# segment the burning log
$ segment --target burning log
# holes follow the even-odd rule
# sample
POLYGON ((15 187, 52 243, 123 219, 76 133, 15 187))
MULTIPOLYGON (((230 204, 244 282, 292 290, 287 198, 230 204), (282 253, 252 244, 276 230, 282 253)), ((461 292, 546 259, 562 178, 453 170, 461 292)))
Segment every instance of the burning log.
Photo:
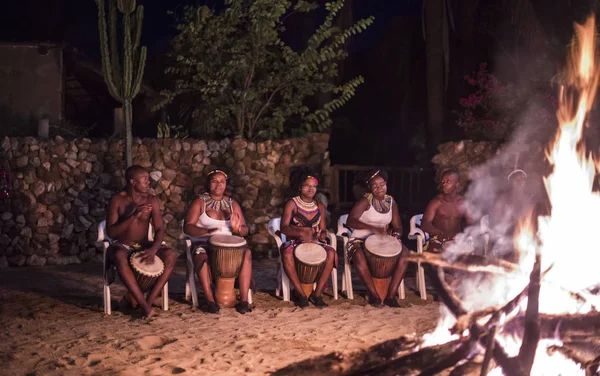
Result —
POLYGON ((494 322, 493 326, 489 333, 483 362, 481 366, 481 370, 480 375, 485 376, 487 375, 492 358, 496 340, 495 341, 495 337, 497 330, 498 315, 496 314, 490 321, 494 322))
MULTIPOLYGON (((460 300, 450 289, 444 281, 441 275, 441 270, 431 267, 428 270, 430 278, 434 287, 439 294, 442 301, 455 316, 455 317, 459 317, 468 313, 467 312, 460 300)), ((514 359, 509 357, 504 351, 501 345, 494 339, 493 351, 493 356, 497 363, 503 368, 504 372, 507 376, 516 376, 525 375, 522 370, 521 365, 514 359)), ((476 330, 476 333, 470 333, 473 337, 484 331, 479 325, 473 325, 472 329, 476 330)), ((484 335, 478 339, 484 343, 488 340, 488 335, 484 335)))
POLYGON ((523 369, 526 374, 530 374, 540 337, 539 302, 541 267, 541 256, 538 252, 536 256, 535 263, 530 278, 527 310, 525 316, 525 327, 523 340, 518 357, 523 369))
POLYGON ((412 252, 407 255, 407 261, 416 263, 419 262, 446 269, 450 269, 474 273, 482 273, 503 274, 517 272, 521 268, 516 264, 492 257, 473 255, 465 255, 457 257, 456 261, 445 260, 442 254, 432 253, 427 252, 420 254, 412 252))

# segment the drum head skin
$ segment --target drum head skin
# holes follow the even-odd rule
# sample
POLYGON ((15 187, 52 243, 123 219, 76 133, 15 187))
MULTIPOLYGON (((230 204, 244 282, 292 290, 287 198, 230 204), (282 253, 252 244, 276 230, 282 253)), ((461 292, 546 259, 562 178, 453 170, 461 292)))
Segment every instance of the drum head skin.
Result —
POLYGON ((139 273, 147 276, 152 277, 158 276, 162 274, 164 270, 164 264, 162 260, 157 256, 154 257, 154 264, 148 264, 141 262, 141 252, 136 252, 130 256, 130 262, 133 268, 135 268, 139 273))
POLYGON ((327 256, 327 252, 323 247, 318 244, 314 243, 302 243, 297 245, 294 251, 295 257, 300 261, 308 265, 318 265, 322 263, 326 260, 327 256))
POLYGON ((232 247, 232 248, 245 246, 247 243, 245 239, 241 237, 232 235, 213 235, 209 240, 209 244, 220 247, 232 247))
POLYGON ((368 237, 365 241, 365 248, 370 252, 376 255, 383 257, 392 257, 398 255, 402 250, 402 244, 397 238, 387 235, 375 234, 368 237))

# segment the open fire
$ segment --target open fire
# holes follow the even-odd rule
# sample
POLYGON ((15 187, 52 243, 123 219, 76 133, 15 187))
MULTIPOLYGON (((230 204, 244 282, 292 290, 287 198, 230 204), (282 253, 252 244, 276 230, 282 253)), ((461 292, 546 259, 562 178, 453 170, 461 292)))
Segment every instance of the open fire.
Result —
MULTIPOLYGON (((582 375, 599 373, 600 347, 591 339, 597 338, 600 322, 596 307, 600 306, 599 296, 593 293, 600 283, 600 253, 590 235, 599 232, 597 216, 600 211, 600 194, 593 191, 593 183, 600 165, 600 159, 595 161, 581 140, 598 86, 599 72, 597 59, 595 18, 591 17, 582 25, 575 25, 575 33, 566 70, 562 78, 557 115, 559 124, 554 141, 547 148, 546 157, 553 171, 543 179, 551 207, 550 215, 535 217, 532 210, 519 220, 514 242, 519 254, 519 262, 513 270, 490 273, 475 283, 464 280, 456 293, 444 282, 443 274, 434 266, 429 273, 445 306, 437 329, 424 337, 418 351, 453 342, 457 345, 445 359, 447 367, 439 366, 438 371, 470 361, 478 364, 481 375, 582 375), (467 344, 468 349, 462 357, 456 356, 467 344), (565 340, 578 344, 570 347, 565 345, 565 340), (590 330, 585 336, 585 326, 590 330)), ((430 264, 440 266, 440 262, 430 264)))

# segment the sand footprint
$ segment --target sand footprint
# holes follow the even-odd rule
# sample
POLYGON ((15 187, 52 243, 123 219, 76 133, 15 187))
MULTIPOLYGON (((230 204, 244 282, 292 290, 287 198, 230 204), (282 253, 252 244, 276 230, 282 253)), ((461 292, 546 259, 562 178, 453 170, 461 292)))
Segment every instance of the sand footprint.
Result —
POLYGON ((137 341, 137 343, 142 350, 161 349, 165 346, 169 344, 177 341, 177 339, 171 339, 165 336, 146 336, 137 341))

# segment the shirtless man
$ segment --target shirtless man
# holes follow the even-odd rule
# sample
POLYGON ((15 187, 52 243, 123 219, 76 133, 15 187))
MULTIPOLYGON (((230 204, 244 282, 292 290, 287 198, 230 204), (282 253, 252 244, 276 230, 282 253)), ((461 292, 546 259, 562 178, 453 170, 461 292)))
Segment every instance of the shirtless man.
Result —
POLYGON ((431 200, 422 216, 421 229, 432 236, 425 245, 423 250, 433 252, 442 252, 444 242, 451 240, 459 233, 463 230, 465 222, 469 222, 466 211, 464 197, 458 193, 460 188, 460 182, 458 170, 452 169, 448 169, 443 173, 441 183, 441 193, 431 200))
POLYGON ((153 315, 152 304, 168 280, 174 268, 176 260, 176 253, 162 244, 165 232, 158 200, 155 196, 148 193, 149 183, 149 174, 142 166, 134 165, 126 170, 125 176, 127 183, 125 190, 113 195, 109 203, 106 225, 107 236, 115 240, 108 249, 108 257, 116 267, 123 283, 128 289, 132 305, 139 304, 144 317, 149 317, 153 315), (139 247, 142 254, 142 261, 152 265, 155 256, 160 257, 164 263, 164 272, 159 278, 146 299, 137 283, 129 262, 129 255, 139 247), (154 242, 148 241, 148 231, 151 217, 154 228, 154 242))

